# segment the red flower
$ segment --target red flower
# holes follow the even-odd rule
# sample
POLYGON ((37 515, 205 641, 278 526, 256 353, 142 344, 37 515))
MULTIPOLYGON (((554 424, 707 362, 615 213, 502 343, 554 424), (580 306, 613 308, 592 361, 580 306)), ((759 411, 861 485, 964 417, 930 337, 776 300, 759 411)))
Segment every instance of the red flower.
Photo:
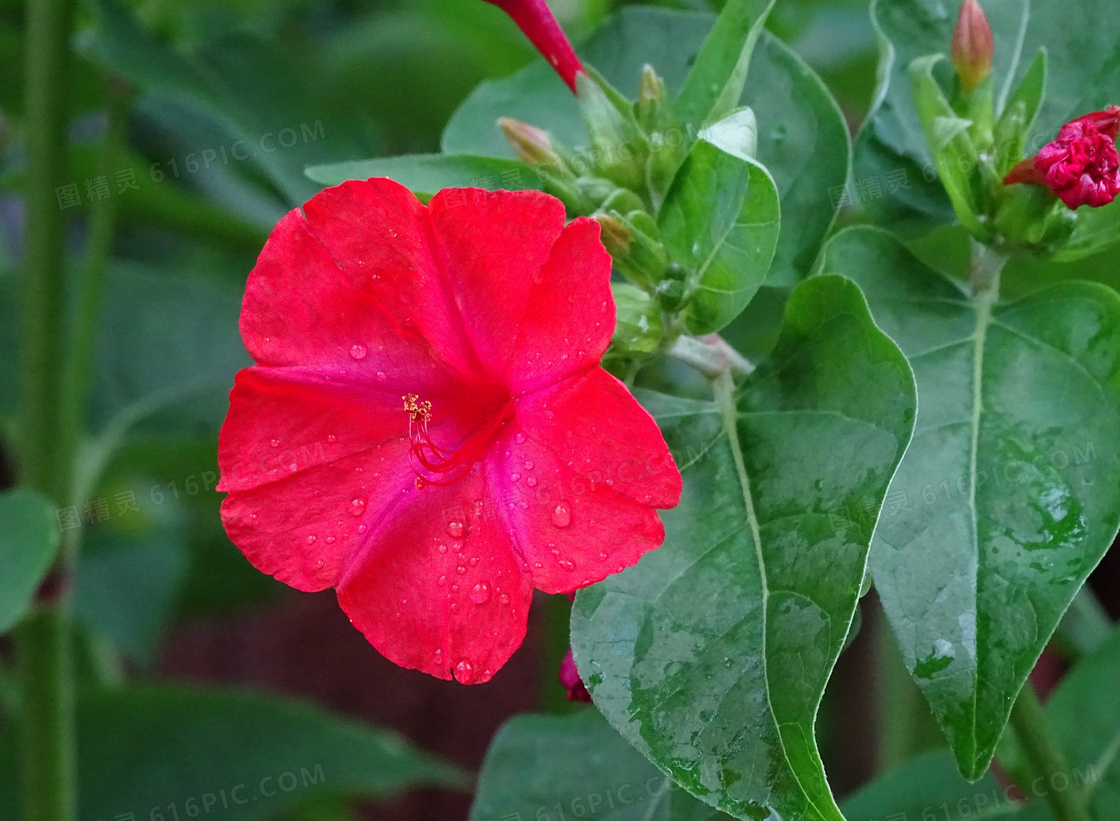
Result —
POLYGON ((665 538, 656 510, 677 504, 682 482, 657 426, 621 383, 598 366, 615 324, 609 257, 598 240, 598 223, 581 217, 565 227, 562 203, 542 193, 444 189, 423 207, 408 190, 389 180, 375 179, 327 189, 281 220, 266 244, 247 284, 240 324, 244 342, 258 365, 239 372, 219 444, 223 521, 230 537, 257 568, 302 591, 336 588, 341 607, 375 647, 395 663, 466 683, 487 681, 522 642, 533 588, 562 593, 590 584, 633 563, 665 538))
POLYGON ((576 93, 576 75, 584 71, 581 62, 574 52, 567 38, 544 0, 486 0, 502 9, 508 14, 574 93, 576 93))
POLYGON ((1120 132, 1120 106, 1111 106, 1104 111, 1092 113, 1076 119, 1062 127, 1056 140, 1043 147, 1035 157, 1018 163, 1005 178, 1004 183, 1032 183, 1046 186, 1053 190, 1069 208, 1075 209, 1082 205, 1100 207, 1113 201, 1120 192, 1120 157, 1117 152, 1116 141, 1120 132))

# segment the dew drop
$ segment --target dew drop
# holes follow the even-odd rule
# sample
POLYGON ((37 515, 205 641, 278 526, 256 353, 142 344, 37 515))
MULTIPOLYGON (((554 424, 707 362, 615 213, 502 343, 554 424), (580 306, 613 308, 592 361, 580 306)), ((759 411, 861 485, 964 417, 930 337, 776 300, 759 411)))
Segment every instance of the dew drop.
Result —
POLYGON ((288 467, 290 471, 295 472, 298 468, 298 464, 294 462, 290 464, 289 463, 288 467))
POLYGON ((521 477, 521 473, 513 472, 510 477, 511 482, 515 482, 519 481, 521 477))
POLYGON ((509 604, 510 598, 508 594, 502 593, 500 596, 500 602, 503 604, 509 604))
POLYGON ((478 582, 472 589, 469 595, 472 602, 476 604, 482 604, 489 600, 490 596, 490 587, 488 583, 484 582, 478 582))
POLYGON ((272 439, 270 443, 271 447, 276 448, 278 448, 280 444, 280 440, 276 439, 272 439))
POLYGON ((524 468, 527 470, 532 470, 536 464, 531 460, 526 460, 524 463, 524 468))
POLYGON ((448 549, 447 545, 445 544, 439 544, 438 549, 439 553, 443 554, 447 553, 448 549))
POLYGON ((526 440, 526 436, 522 433, 517 433, 515 436, 515 442, 518 444, 524 444, 526 440))
POLYGON ((362 360, 367 354, 366 347, 360 344, 354 344, 350 350, 351 357, 356 360, 362 360))
POLYGON ((378 381, 383 382, 387 379, 387 375, 381 371, 376 372, 376 377, 378 381))
POLYGON ((360 516, 365 512, 366 504, 366 500, 359 498, 355 498, 350 501, 349 507, 350 513, 354 516, 360 516))
POLYGON ((461 683, 466 684, 472 682, 473 670, 473 666, 468 660, 464 659, 459 662, 455 668, 455 678, 461 683))
POLYGON ((558 561, 559 566, 566 571, 574 571, 575 567, 574 563, 568 560, 562 559, 558 561))
POLYGON ((460 565, 456 567, 456 572, 460 575, 462 575, 466 573, 466 567, 462 565, 460 565))
POLYGON ((599 556, 600 560, 605 560, 608 558, 608 554, 604 551, 603 551, 599 553, 599 556))
POLYGON ((471 567, 474 567, 478 565, 480 560, 479 557, 472 557, 468 560, 471 567))
POLYGON ((258 514, 254 513, 252 513, 249 517, 249 521, 254 523, 259 519, 258 514))
POLYGON ((437 585, 441 587, 445 585, 447 579, 446 575, 440 575, 437 580, 437 585))
POLYGON ((454 614, 458 612, 459 608, 457 603, 452 602, 449 606, 450 612, 454 614))
POLYGON ((316 542, 317 538, 315 535, 309 535, 306 540, 308 545, 312 545, 316 542))
POLYGON ((460 589, 458 584, 452 584, 451 589, 452 593, 458 593, 460 589))
POLYGON ((448 523, 447 528, 447 534, 456 539, 462 538, 464 531, 464 525, 462 521, 455 520, 448 523))
POLYGON ((367 530, 368 529, 366 525, 365 524, 361 524, 357 529, 358 534, 364 534, 367 530))
POLYGON ((329 536, 327 537, 326 537, 325 541, 327 545, 333 544, 336 540, 334 536, 329 536))
POLYGON ((337 436, 336 436, 332 434, 327 436, 327 442, 332 444, 337 442, 337 436))
POLYGON ((557 504, 552 513, 551 518, 553 525, 559 528, 565 528, 570 524, 571 518, 571 509, 569 504, 565 502, 561 502, 557 504))
POLYGON ((526 483, 529 487, 533 487, 537 486, 538 482, 537 477, 530 476, 526 478, 526 483))

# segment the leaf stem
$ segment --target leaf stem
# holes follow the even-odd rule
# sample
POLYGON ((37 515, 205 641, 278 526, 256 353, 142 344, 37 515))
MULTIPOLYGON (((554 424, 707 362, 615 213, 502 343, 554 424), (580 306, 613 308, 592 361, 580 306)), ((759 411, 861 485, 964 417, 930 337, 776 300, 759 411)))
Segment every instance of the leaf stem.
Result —
POLYGON ((666 352, 669 356, 694 367, 710 379, 715 379, 724 374, 731 374, 735 376, 747 376, 755 370, 754 365, 740 354, 729 344, 716 334, 710 334, 702 338, 684 335, 678 337, 666 352))
MULTIPOLYGON (((1035 776, 1049 780, 1054 774, 1071 772, 1065 753, 1051 732, 1041 704, 1029 680, 1020 692, 1011 712, 1011 724, 1017 737, 1022 745, 1035 776)), ((1058 821, 1091 821, 1080 788, 1072 786, 1065 790, 1051 789, 1044 795, 1058 821)))
POLYGON ((979 241, 973 239, 971 249, 970 284, 973 297, 990 296, 993 302, 998 298, 1000 275, 1008 259, 1006 255, 979 241))

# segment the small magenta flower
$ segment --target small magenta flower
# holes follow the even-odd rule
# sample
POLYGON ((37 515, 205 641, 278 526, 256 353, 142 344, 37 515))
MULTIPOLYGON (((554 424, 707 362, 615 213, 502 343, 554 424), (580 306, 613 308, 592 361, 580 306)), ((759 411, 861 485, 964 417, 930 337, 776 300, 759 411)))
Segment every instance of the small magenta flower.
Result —
POLYGON ((576 93, 576 76, 584 70, 570 43, 544 0, 486 0, 502 9, 508 14, 574 93, 576 93))
POLYGON ((994 43, 993 34, 987 19, 977 0, 963 0, 951 45, 951 55, 953 64, 963 87, 970 95, 990 72, 994 55, 994 43))
POLYGON ((573 657, 572 651, 569 649, 560 666, 558 676, 560 683, 566 690, 568 702, 591 702, 592 699, 580 676, 573 657))
POLYGON ((1020 183, 1043 185, 1051 189, 1072 210, 1084 205, 1100 207, 1113 201, 1120 192, 1120 163, 1116 143, 1120 130, 1120 106, 1113 105, 1105 110, 1084 115, 1063 126, 1055 140, 1042 148, 1037 155, 1016 165, 1004 179, 1005 184, 1020 183))

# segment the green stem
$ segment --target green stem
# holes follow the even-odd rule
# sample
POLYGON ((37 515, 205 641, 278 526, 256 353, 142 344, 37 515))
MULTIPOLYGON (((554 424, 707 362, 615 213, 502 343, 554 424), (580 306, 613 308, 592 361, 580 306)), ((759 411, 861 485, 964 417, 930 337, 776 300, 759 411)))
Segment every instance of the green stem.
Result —
POLYGON ((694 367, 710 379, 715 379, 726 373, 741 377, 746 376, 753 372, 755 366, 716 334, 711 334, 702 339, 687 335, 680 335, 666 351, 667 355, 694 367))
POLYGON ((973 240, 971 250, 970 283, 973 297, 990 296, 993 302, 998 298, 999 285, 1001 272, 1007 261, 1007 257, 989 246, 973 240))
MULTIPOLYGON (((71 473, 70 455, 61 435, 61 404, 66 321, 65 300, 66 222, 55 192, 67 183, 67 103, 69 87, 69 49, 74 9, 74 0, 27 0, 26 88, 28 169, 26 199, 27 218, 20 355, 22 449, 19 466, 21 482, 63 503, 71 473)), ((77 813, 74 714, 68 631, 64 600, 42 604, 16 631, 16 645, 21 693, 20 738, 25 821, 72 821, 77 813)))
MULTIPOLYGON (((1064 751, 1052 734, 1041 704, 1029 680, 1024 686, 1013 707, 1011 715, 1011 724, 1024 750, 1035 776, 1044 778, 1048 783, 1053 775, 1063 773, 1069 775, 1071 771, 1064 751)), ((1081 789, 1072 786, 1064 791, 1051 789, 1047 792, 1045 798, 1058 821, 1090 821, 1081 789)))
POLYGON ((63 603, 57 602, 38 609, 22 623, 16 635, 16 648, 19 659, 19 682, 21 690, 20 740, 24 799, 23 821, 70 821, 76 817, 76 769, 73 682, 70 661, 70 635, 63 603))

